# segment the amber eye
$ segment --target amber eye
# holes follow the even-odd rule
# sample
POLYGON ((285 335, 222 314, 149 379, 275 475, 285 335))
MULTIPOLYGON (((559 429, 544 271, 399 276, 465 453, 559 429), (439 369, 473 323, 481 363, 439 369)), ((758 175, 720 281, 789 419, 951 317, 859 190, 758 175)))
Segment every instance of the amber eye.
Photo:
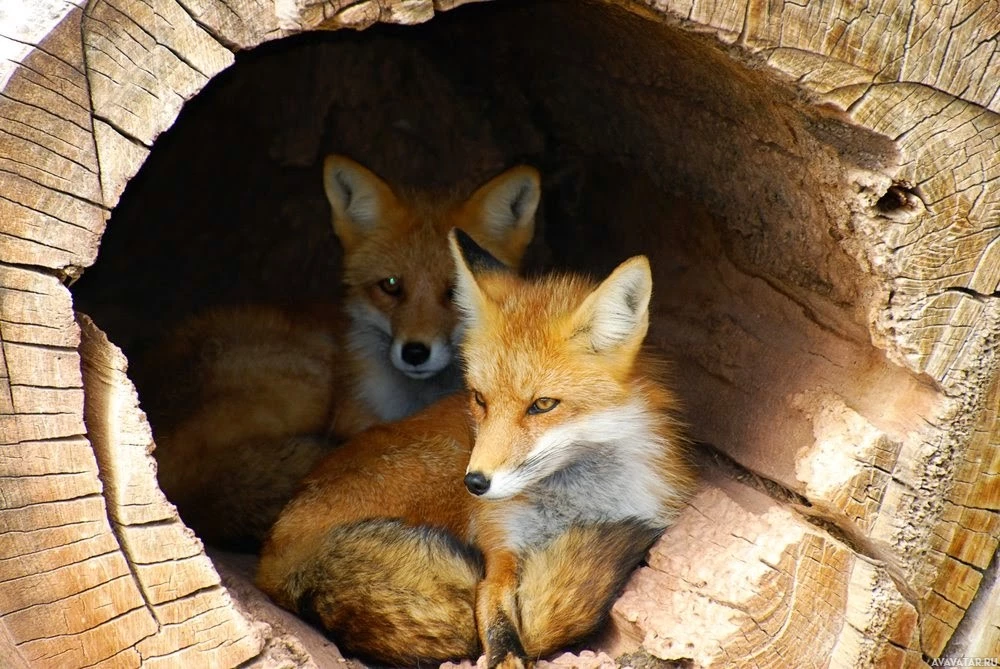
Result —
POLYGON ((394 296, 399 294, 402 289, 402 283, 400 278, 396 276, 391 276, 381 280, 378 284, 381 290, 387 294, 394 296))
POLYGON ((560 400, 546 397, 542 397, 535 400, 532 405, 528 408, 527 413, 532 415, 545 413, 550 411, 560 404, 560 400))
POLYGON ((481 408, 486 409, 486 403, 485 399, 481 393, 477 391, 473 391, 473 396, 474 400, 481 408))

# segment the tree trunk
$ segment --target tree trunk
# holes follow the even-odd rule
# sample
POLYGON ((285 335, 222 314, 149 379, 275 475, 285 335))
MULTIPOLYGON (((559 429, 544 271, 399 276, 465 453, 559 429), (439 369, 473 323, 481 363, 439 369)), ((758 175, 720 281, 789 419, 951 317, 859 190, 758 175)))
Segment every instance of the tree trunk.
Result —
MULTIPOLYGON (((314 168, 321 152, 345 145, 387 177, 439 138, 455 160, 408 165, 413 176, 446 183, 536 156, 547 173, 546 258, 558 265, 602 271, 632 252, 648 253, 656 283, 651 338, 671 355, 675 385, 684 399, 705 482, 614 607, 612 628, 594 647, 605 654, 564 659, 579 664, 691 659, 695 666, 916 666, 943 657, 1000 658, 1000 13, 989 3, 871 7, 842 2, 746 5, 710 1, 489 3, 442 14, 461 0, 152 0, 150 2, 25 0, 18 12, 0 12, 0 658, 4 667, 235 666, 331 666, 339 657, 316 632, 265 602, 245 581, 252 566, 229 555, 211 560, 156 486, 152 435, 128 375, 128 360, 88 315, 124 345, 186 309, 194 309, 198 293, 141 282, 135 264, 162 262, 158 278, 176 271, 187 253, 207 284, 249 267, 262 295, 297 263, 287 230, 267 241, 265 223, 224 225, 166 213, 158 223, 153 192, 128 208, 123 193, 187 101, 235 61, 235 53, 300 32, 343 28, 373 29, 343 42, 306 45, 302 69, 274 68, 285 92, 222 107, 207 134, 264 122, 268 99, 280 133, 253 138, 232 161, 263 155, 315 182, 313 190, 281 206, 324 215, 314 168), (230 266, 209 262, 222 240, 240 240, 251 226, 256 247, 280 248, 272 267, 252 253, 230 266), (387 65, 378 49, 401 49, 410 32, 377 31, 376 23, 427 23, 423 48, 387 65), (466 53, 474 87, 448 88, 449 69, 432 60, 433 44, 466 53), (411 95, 407 124, 366 107, 371 99, 411 95), (200 231, 217 224, 218 236, 199 242, 200 231), (340 77, 320 95, 317 80, 340 77), (300 105, 287 92, 308 87, 300 105)), ((291 288, 316 297, 336 268, 291 288)), ((198 180, 217 166, 183 163, 198 180)))

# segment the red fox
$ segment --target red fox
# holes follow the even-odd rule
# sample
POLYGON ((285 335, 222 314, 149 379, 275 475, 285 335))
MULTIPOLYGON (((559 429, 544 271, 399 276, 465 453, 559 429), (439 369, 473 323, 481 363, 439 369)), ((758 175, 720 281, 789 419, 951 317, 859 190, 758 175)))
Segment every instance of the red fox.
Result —
POLYGON ((446 235, 454 226, 465 231, 515 269, 534 234, 534 216, 541 192, 538 171, 528 166, 515 167, 485 183, 463 202, 395 190, 366 168, 340 155, 325 159, 323 177, 334 229, 344 249, 343 276, 347 288, 343 311, 319 316, 260 306, 215 309, 181 324, 154 353, 140 376, 144 403, 154 428, 160 485, 187 523, 208 542, 245 548, 257 546, 304 475, 331 446, 371 425, 403 417, 462 387, 454 350, 461 331, 452 298, 453 269, 446 235))
POLYGON ((462 350, 468 391, 443 400, 405 420, 368 429, 322 459, 281 514, 263 547, 256 583, 279 604, 317 622, 348 652, 379 663, 406 665, 474 656, 484 651, 488 666, 522 666, 596 632, 626 579, 691 494, 695 479, 675 411, 677 404, 642 345, 647 330, 652 281, 646 257, 628 259, 597 287, 578 276, 520 279, 459 230, 450 236, 456 271, 455 294, 466 326, 462 350))

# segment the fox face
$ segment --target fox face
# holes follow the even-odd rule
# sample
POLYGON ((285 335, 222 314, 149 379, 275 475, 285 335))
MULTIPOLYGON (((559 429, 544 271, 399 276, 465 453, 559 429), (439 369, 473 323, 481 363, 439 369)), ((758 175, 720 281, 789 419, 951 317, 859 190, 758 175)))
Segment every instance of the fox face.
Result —
POLYGON ((400 418, 428 402, 407 402, 405 380, 419 381, 438 380, 441 393, 454 391, 460 385, 454 354, 462 331, 453 302, 453 262, 448 249, 447 234, 452 227, 464 230, 508 266, 516 269, 534 233, 534 216, 541 193, 538 172, 527 165, 513 168, 484 184, 464 201, 448 201, 419 194, 399 194, 368 169, 343 156, 328 156, 324 164, 324 186, 332 211, 333 227, 344 249, 344 278, 347 289, 347 310, 351 321, 348 339, 357 356, 371 366, 363 375, 369 382, 368 392, 383 421, 400 418))
POLYGON ((651 277, 647 258, 639 256, 624 262, 598 287, 578 278, 557 277, 527 283, 487 258, 470 238, 455 234, 452 249, 457 268, 456 299, 464 313, 467 328, 463 348, 476 438, 465 480, 470 492, 488 499, 509 498, 616 442, 650 433, 655 422, 638 398, 633 398, 632 369, 648 327, 648 307, 651 294, 651 277))

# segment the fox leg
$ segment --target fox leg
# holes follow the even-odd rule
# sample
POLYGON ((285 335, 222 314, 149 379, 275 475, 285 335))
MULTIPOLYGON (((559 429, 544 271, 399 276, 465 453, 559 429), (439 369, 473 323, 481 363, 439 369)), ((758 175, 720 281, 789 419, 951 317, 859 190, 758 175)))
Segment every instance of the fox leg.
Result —
POLYGON ((532 658, 545 657, 567 646, 577 643, 598 631, 633 570, 643 559, 647 551, 662 533, 662 529, 637 520, 571 527, 540 549, 532 550, 522 556, 519 581, 517 585, 518 627, 523 653, 532 658))
POLYGON ((486 555, 486 576, 478 586, 476 602, 476 617, 479 634, 489 668, 519 669, 527 665, 525 651, 520 639, 518 628, 517 594, 519 566, 517 555, 509 551, 501 551, 486 555))

